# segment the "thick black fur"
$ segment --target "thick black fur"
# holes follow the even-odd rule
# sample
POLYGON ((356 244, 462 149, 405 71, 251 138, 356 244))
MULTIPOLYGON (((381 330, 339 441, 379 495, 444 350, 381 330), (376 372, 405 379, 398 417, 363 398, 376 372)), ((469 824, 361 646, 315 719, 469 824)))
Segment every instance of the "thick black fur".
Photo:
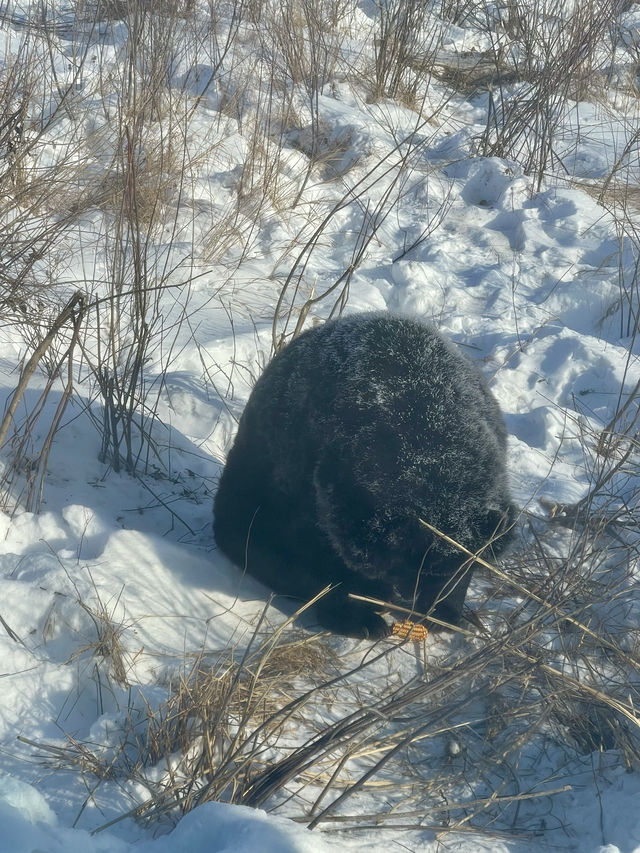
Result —
POLYGON ((459 619, 472 571, 459 550, 429 532, 418 520, 422 518, 475 553, 497 535, 491 550, 497 555, 508 541, 513 516, 505 465, 506 432, 499 407, 477 368, 432 328, 411 320, 374 313, 332 321, 303 333, 272 360, 255 386, 245 409, 214 500, 214 535, 221 550, 240 566, 276 592, 308 600, 329 583, 341 585, 317 605, 318 620, 331 631, 354 636, 383 636, 387 625, 371 606, 348 600, 349 591, 393 601, 456 624, 459 619))

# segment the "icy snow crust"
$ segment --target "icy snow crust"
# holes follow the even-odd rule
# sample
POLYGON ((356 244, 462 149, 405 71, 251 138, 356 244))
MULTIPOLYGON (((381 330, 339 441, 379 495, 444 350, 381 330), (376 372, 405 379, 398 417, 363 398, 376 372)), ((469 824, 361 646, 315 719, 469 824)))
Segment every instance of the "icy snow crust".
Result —
MULTIPOLYGON (((406 785, 399 775, 377 780, 346 804, 346 814, 362 813, 364 829, 339 835, 340 822, 311 831, 300 822, 305 796, 275 795, 261 811, 214 801, 152 823, 124 816, 149 799, 152 783, 170 777, 180 755, 146 768, 147 780, 94 776, 47 749, 85 743, 98 755, 114 755, 127 720, 165 702, 169 684, 198 654, 247 648, 270 594, 214 550, 210 511, 220 471, 249 392, 272 354, 272 319, 279 296, 287 285, 276 336, 291 333, 306 301, 324 293, 349 269, 344 312, 387 311, 430 322, 476 360, 501 406, 509 434, 508 465, 514 502, 522 509, 544 516, 538 498, 569 505, 587 495, 598 461, 588 451, 640 378, 627 296, 635 302, 634 206, 620 219, 616 194, 598 204, 598 191, 615 166, 615 187, 627 186, 638 201, 637 58, 640 9, 631 3, 605 38, 616 42, 599 93, 567 101, 555 130, 554 155, 539 189, 515 159, 474 156, 474 145, 487 126, 488 93, 458 93, 437 75, 405 101, 370 98, 375 3, 346 4, 336 65, 317 95, 314 138, 307 90, 294 83, 296 121, 258 146, 250 117, 259 112, 280 54, 256 54, 257 21, 237 23, 222 5, 212 31, 207 4, 172 22, 176 48, 163 76, 165 100, 152 106, 147 132, 168 146, 160 118, 179 102, 189 123, 170 126, 181 155, 163 161, 151 143, 138 168, 157 163, 147 217, 157 201, 170 226, 152 230, 145 262, 169 287, 161 293, 154 346, 145 360, 146 402, 157 418, 147 465, 133 478, 100 460, 98 389, 86 361, 96 350, 95 329, 75 367, 75 390, 50 453, 39 514, 21 505, 31 468, 28 453, 15 473, 11 443, 2 448, 7 512, 0 516, 0 687, 0 850, 10 853, 199 853, 405 849, 462 853, 545 850, 626 853, 640 849, 640 772, 626 766, 618 749, 579 749, 544 734, 507 759, 504 777, 489 765, 485 782, 454 793, 467 800, 501 794, 560 792, 526 801, 499 824, 477 831, 466 823, 438 840, 445 804, 425 818, 425 829, 371 825, 370 816, 416 798, 432 773, 461 769, 477 743, 473 713, 449 747, 435 738, 414 745, 409 758, 418 771, 406 785), (98 631, 101 624, 115 626, 123 670, 117 678, 98 631), (278 179, 264 195, 260 179, 270 167, 278 179), (176 190, 175 169, 186 164, 188 179, 176 190), (219 60, 228 34, 234 33, 234 49, 219 60)), ((107 295, 117 203, 107 180, 113 162, 130 24, 114 15, 78 18, 75 2, 50 3, 41 31, 26 27, 45 7, 6 3, 0 21, 0 63, 4 77, 28 47, 32 68, 41 75, 24 128, 21 174, 27 183, 50 172, 63 182, 56 209, 35 206, 20 230, 23 236, 47 227, 74 208, 74 226, 60 232, 53 255, 34 258, 28 300, 47 322, 77 288, 93 300, 107 295), (67 89, 74 99, 57 109, 67 89)), ((370 707, 390 685, 428 680, 455 664, 467 639, 447 634, 428 640, 424 653, 403 645, 353 677, 351 694, 370 707)), ((491 47, 486 20, 496 40, 507 38, 501 5, 488 4, 479 17, 441 25, 441 48, 450 54, 481 52, 491 47)), ((11 302, 0 330, 0 386, 7 400, 35 341, 15 319, 23 308, 11 302)), ((624 631, 638 627, 637 566, 627 562, 616 599, 594 610, 595 622, 615 616, 624 631)), ((333 706, 317 707, 307 729, 288 733, 290 747, 353 709, 342 695, 333 706)), ((64 377, 55 382, 31 437, 35 461, 62 393, 64 377)), ((362 642, 326 640, 346 670, 379 652, 362 642)), ((44 362, 31 380, 16 420, 22 425, 49 380, 44 362)), ((306 325, 324 321, 335 303, 331 298, 312 302, 306 325)), ((470 603, 482 607, 493 581, 489 575, 471 588, 470 603)), ((292 606, 276 599, 266 623, 280 625, 292 606)), ((9 219, 24 202, 17 187, 2 199, 9 219)), ((632 513, 636 484, 631 476, 618 486, 632 513)), ((434 2, 421 23, 427 30, 444 10, 434 2)), ((522 601, 513 593, 500 604, 510 614, 522 601)), ((561 529, 550 537, 560 554, 567 545, 561 529)), ((617 682, 637 688, 634 673, 626 671, 617 682)), ((563 648, 556 646, 555 667, 563 667, 563 648)), ((105 310, 100 328, 117 320, 105 310)))

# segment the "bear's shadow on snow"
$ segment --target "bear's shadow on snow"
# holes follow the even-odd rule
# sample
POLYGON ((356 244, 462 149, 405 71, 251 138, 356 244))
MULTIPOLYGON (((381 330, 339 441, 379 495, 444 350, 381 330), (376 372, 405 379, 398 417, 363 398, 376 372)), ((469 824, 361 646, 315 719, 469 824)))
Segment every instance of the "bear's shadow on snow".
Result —
MULTIPOLYGON (((99 431, 83 409, 84 401, 69 402, 53 442, 47 465, 40 514, 53 513, 53 518, 42 519, 41 529, 45 532, 45 542, 39 539, 23 544, 26 554, 47 548, 56 552, 77 552, 80 561, 89 563, 100 558, 111 536, 119 530, 131 530, 181 543, 201 554, 209 552, 212 546, 210 506, 220 472, 222 463, 207 455, 179 430, 158 424, 153 436, 165 449, 165 457, 170 455, 172 469, 164 468, 156 459, 152 470, 145 472, 142 463, 138 475, 132 476, 125 472, 115 473, 109 463, 100 460, 101 438, 99 431)), ((18 469, 10 492, 20 505, 26 495, 26 477, 33 473, 55 410, 62 399, 59 391, 51 390, 31 434, 31 439, 18 459, 18 469)), ((18 435, 25 418, 39 403, 40 392, 36 389, 26 389, 15 418, 15 429, 18 435)), ((2 454, 4 462, 16 462, 10 447, 11 431, 2 454)), ((219 403, 220 412, 224 413, 224 405, 219 403)), ((96 405, 94 415, 101 414, 96 405)))
MULTIPOLYGON (((20 553, 3 555, 2 561, 10 573, 17 569, 22 580, 36 580, 43 569, 38 555, 58 555, 66 561, 73 560, 88 568, 101 563, 118 533, 133 531, 145 536, 148 561, 166 563, 178 582, 184 586, 244 601, 257 602, 256 613, 271 592, 251 576, 245 575, 221 553, 213 541, 211 525, 211 504, 222 466, 222 462, 207 455, 185 435, 173 426, 163 437, 170 444, 174 471, 171 475, 159 469, 133 477, 124 472, 115 473, 108 463, 100 461, 101 436, 78 402, 68 404, 60 429, 56 433, 48 462, 40 511, 42 535, 20 544, 20 553), (189 559, 180 559, 180 552, 188 551, 189 559), (154 498, 149 488, 164 501, 164 505, 154 498)), ((32 470, 61 399, 60 391, 51 390, 36 423, 12 487, 13 497, 20 502, 25 496, 24 486, 27 469, 32 470)), ((172 384, 183 392, 194 393, 203 402, 213 403, 219 417, 228 417, 229 434, 234 430, 233 419, 222 402, 212 400, 181 377, 172 384)), ((15 417, 15 427, 18 432, 26 417, 39 405, 40 391, 29 387, 24 394, 15 417)), ((283 596, 273 603, 287 614, 295 612, 296 604, 283 596)), ((5 447, 2 460, 12 461, 11 452, 5 447)), ((135 562, 145 557, 138 551, 135 562)), ((162 434, 163 427, 159 425, 157 435, 162 434)))
POLYGON ((309 600, 329 584, 338 586, 315 606, 317 619, 327 629, 352 636, 379 637, 388 633, 387 623, 370 607, 348 597, 353 593, 394 602, 453 624, 459 622, 472 571, 461 550, 420 523, 422 518, 473 553, 493 542, 491 556, 497 556, 508 542, 515 515, 508 488, 506 468, 506 431, 500 410, 477 367, 427 325, 376 312, 333 321, 303 333, 272 360, 257 383, 246 406, 216 494, 214 512, 214 534, 220 549, 236 564, 276 593, 309 600))

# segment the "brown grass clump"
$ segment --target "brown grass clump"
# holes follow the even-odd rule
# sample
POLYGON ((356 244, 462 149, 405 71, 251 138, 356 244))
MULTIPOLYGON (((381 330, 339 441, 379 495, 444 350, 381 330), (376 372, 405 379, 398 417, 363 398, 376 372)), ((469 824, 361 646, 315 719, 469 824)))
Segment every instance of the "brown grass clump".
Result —
POLYGON ((512 554, 503 570, 478 556, 474 631, 465 626, 445 642, 434 638, 349 646, 351 651, 338 657, 329 638, 293 631, 290 620, 271 630, 263 613, 244 650, 202 651, 190 664, 168 679, 166 700, 152 703, 143 689, 129 707, 121 730, 110 744, 99 747, 69 739, 65 745, 35 744, 42 760, 108 781, 134 781, 150 794, 126 814, 147 820, 175 819, 201 803, 212 800, 285 810, 312 827, 426 829, 440 833, 465 829, 491 833, 521 832, 549 799, 570 789, 568 764, 593 751, 615 750, 615 760, 635 768, 640 757, 640 719, 636 713, 640 668, 640 631, 625 614, 631 593, 621 555, 614 545, 621 531, 611 525, 562 525, 572 513, 560 513, 555 519, 528 516, 525 546, 512 554), (553 783, 542 783, 536 770, 537 763, 554 762, 553 783))

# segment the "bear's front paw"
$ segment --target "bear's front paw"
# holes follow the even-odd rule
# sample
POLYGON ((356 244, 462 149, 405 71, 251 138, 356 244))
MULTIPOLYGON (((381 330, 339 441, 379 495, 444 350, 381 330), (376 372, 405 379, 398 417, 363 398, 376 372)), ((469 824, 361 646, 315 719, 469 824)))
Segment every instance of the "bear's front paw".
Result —
POLYGON ((390 635, 391 628, 383 618, 375 612, 371 606, 352 601, 342 596, 330 595, 318 603, 316 610, 318 621, 327 629, 333 632, 360 639, 380 639, 390 635))

